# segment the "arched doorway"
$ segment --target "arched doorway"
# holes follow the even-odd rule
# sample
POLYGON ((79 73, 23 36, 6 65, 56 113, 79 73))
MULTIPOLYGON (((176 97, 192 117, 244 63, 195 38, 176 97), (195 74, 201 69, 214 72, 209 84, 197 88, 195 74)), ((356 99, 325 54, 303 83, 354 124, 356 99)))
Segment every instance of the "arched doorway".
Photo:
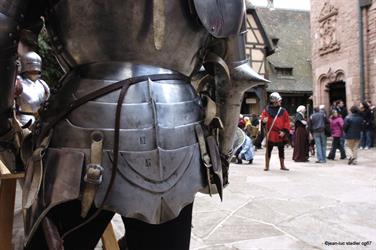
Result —
POLYGON ((342 100, 345 104, 346 102, 346 89, 345 82, 343 81, 337 81, 330 83, 328 87, 329 91, 329 103, 332 104, 336 101, 338 100, 342 100))
POLYGON ((320 96, 319 100, 321 101, 321 104, 325 104, 326 107, 328 112, 334 101, 342 100, 346 105, 346 88, 345 75, 343 71, 342 70, 338 70, 334 72, 331 68, 328 72, 329 73, 321 75, 319 79, 320 85, 320 96))

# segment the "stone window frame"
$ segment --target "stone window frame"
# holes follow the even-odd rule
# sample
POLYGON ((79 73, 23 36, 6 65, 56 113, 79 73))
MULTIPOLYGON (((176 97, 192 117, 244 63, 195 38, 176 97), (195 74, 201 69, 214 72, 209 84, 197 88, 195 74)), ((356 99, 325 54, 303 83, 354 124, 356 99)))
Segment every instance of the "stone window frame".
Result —
POLYGON ((276 73, 278 78, 286 78, 290 79, 293 78, 291 79, 295 78, 293 76, 293 67, 280 67, 274 66, 276 73))

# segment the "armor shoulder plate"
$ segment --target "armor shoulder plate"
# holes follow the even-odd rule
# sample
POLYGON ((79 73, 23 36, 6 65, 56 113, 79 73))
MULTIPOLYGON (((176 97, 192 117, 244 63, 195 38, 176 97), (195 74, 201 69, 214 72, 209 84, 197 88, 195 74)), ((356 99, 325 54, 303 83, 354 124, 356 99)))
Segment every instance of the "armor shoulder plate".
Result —
POLYGON ((245 4, 244 0, 193 0, 196 11, 200 20, 204 26, 210 34, 217 38, 223 38, 238 34, 240 31, 244 16, 245 12, 245 4))

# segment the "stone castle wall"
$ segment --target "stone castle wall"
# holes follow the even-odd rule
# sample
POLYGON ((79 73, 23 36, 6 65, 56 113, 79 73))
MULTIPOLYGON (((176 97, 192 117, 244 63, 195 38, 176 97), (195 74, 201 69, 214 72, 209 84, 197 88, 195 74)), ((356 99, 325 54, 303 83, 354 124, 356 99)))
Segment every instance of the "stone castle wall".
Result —
MULTIPOLYGON (((329 97, 328 88, 331 83, 338 81, 344 81, 346 89, 346 98, 348 107, 360 101, 360 78, 359 55, 359 34, 358 11, 358 0, 311 0, 311 27, 312 49, 312 60, 314 95, 313 97, 314 105, 324 104, 329 108, 329 97)), ((376 4, 372 4, 370 8, 364 12, 364 30, 366 63, 366 87, 365 98, 376 104, 376 4)))

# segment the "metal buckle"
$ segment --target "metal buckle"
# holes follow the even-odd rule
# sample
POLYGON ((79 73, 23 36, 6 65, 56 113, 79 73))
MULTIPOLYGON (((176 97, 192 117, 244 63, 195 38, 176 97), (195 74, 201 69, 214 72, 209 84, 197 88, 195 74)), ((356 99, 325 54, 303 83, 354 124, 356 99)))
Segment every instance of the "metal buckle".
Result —
POLYGON ((93 164, 91 163, 86 165, 86 173, 84 177, 84 181, 88 183, 98 185, 102 183, 103 175, 104 168, 101 165, 97 164, 93 164))

